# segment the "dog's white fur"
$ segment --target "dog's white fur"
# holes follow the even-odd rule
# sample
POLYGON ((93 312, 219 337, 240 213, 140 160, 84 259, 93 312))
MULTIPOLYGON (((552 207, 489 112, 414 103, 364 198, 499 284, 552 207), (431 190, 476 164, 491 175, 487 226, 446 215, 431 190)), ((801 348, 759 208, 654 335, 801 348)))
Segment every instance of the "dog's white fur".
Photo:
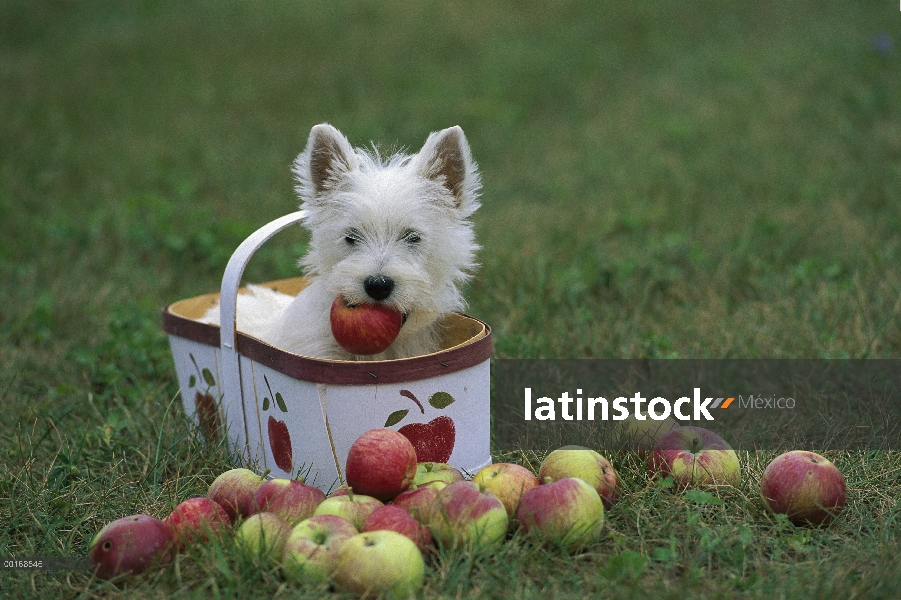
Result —
MULTIPOLYGON (((306 218, 302 224, 311 232, 309 252, 299 262, 313 282, 295 298, 253 285, 253 293, 239 296, 237 328, 289 352, 319 358, 345 360, 383 360, 409 357, 439 351, 441 318, 465 306, 459 287, 475 268, 474 255, 478 248, 469 218, 479 205, 480 179, 462 128, 454 127, 430 134, 419 154, 381 157, 377 150, 354 149, 338 130, 325 123, 312 128, 306 148, 292 166, 306 218), (342 349, 332 336, 329 316, 333 301, 342 293, 349 304, 380 302, 400 310, 406 317, 398 337, 384 353, 368 356, 355 356, 342 349), (387 297, 374 299, 366 290, 368 277, 394 282, 387 297)), ((218 306, 205 315, 205 321, 219 323, 218 306)))

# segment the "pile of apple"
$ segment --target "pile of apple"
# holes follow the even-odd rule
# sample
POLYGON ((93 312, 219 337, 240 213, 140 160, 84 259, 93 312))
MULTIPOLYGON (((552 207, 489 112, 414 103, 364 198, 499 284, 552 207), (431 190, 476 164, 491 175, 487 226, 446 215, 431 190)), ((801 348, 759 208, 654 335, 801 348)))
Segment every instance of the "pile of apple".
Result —
MULTIPOLYGON (((267 479, 247 469, 231 469, 215 479, 206 496, 183 501, 163 521, 147 515, 133 515, 110 523, 93 538, 89 556, 98 577, 108 579, 124 573, 136 574, 166 562, 189 546, 233 534, 237 550, 264 564, 277 565, 287 580, 302 585, 330 584, 357 594, 379 593, 405 598, 424 586, 425 556, 436 543, 444 548, 487 549, 504 543, 512 522, 541 543, 572 553, 601 540, 605 515, 620 499, 619 476, 607 458, 588 448, 570 445, 551 452, 542 463, 537 476, 522 466, 509 463, 489 464, 468 481, 458 469, 442 463, 418 463, 414 448, 405 436, 387 428, 365 432, 350 448, 344 473, 347 482, 329 495, 299 480, 267 479)), ((829 523, 845 504, 845 483, 838 469, 826 459, 811 452, 795 451, 780 455, 767 467, 761 481, 761 495, 770 511, 786 514, 794 523, 829 523)), ((647 455, 650 473, 672 477, 676 486, 737 485, 741 477, 737 455, 721 437, 706 429, 686 426, 662 434, 647 455)))

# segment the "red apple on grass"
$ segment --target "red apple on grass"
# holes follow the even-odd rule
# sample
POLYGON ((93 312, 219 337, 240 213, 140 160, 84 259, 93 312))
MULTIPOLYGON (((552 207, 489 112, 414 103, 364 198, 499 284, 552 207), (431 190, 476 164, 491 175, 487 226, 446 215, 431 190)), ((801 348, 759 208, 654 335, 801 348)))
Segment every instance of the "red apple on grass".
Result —
POLYGON ((528 469, 520 465, 509 463, 497 463, 487 466, 478 471, 471 481, 482 486, 487 490, 495 495, 502 503, 510 517, 514 515, 523 493, 539 484, 538 478, 528 469))
POLYGON ((262 512, 252 515, 244 520, 235 533, 235 541, 240 550, 248 557, 259 561, 263 564, 271 564, 282 558, 284 545, 292 531, 292 527, 279 516, 274 513, 262 512))
POLYGON ((282 517, 289 525, 293 526, 310 517, 318 506, 325 498, 325 494, 317 488, 296 480, 276 478, 264 482, 257 490, 255 494, 255 501, 259 512, 272 512, 282 517))
POLYGON ((548 476, 554 481, 570 477, 577 477, 586 481, 594 487, 604 502, 605 509, 609 510, 618 501, 620 493, 620 484, 618 475, 612 465, 605 457, 593 450, 579 446, 565 446, 550 453, 541 464, 538 475, 538 480, 543 482, 548 476))
POLYGON ((362 529, 363 532, 372 531, 388 530, 395 531, 411 539, 423 553, 432 545, 432 537, 428 528, 421 524, 402 508, 394 505, 386 505, 376 509, 367 518, 362 529))
POLYGON ((425 567, 422 555, 414 542, 405 536, 394 531, 383 530, 361 533, 346 541, 339 552, 338 563, 333 579, 341 588, 361 596, 374 596, 383 595, 390 598, 403 599, 409 598, 421 590, 424 584, 425 567))
POLYGON ((352 445, 347 455, 345 473, 347 484, 357 493, 374 497, 383 501, 390 500, 408 488, 415 477, 417 465, 417 457, 416 452, 409 440, 397 431, 385 428, 365 431, 352 445))
POLYGON ((230 531, 231 522, 225 510, 217 503, 205 497, 196 497, 185 500, 175 507, 171 513, 164 521, 172 530, 176 551, 182 551, 189 545, 199 542, 207 542, 214 537, 219 537, 230 531))
POLYGON ((399 334, 403 321, 403 314, 396 309, 385 305, 363 303, 352 306, 348 305, 343 295, 338 295, 333 303, 330 313, 331 330, 336 341, 345 350, 356 355, 373 355, 386 351, 399 334))
POLYGON ((490 547, 500 545, 506 537, 509 520, 507 512, 500 500, 481 486, 469 481, 461 481, 450 484, 438 492, 433 509, 430 511, 428 525, 435 539, 444 547, 459 546, 470 548, 490 547))
POLYGON ((374 510, 383 505, 381 501, 373 497, 355 493, 354 489, 350 488, 348 494, 337 496, 328 497, 315 508, 314 515, 335 515, 346 519, 352 523, 359 532, 362 528, 366 519, 374 510))
POLYGON ((255 502, 255 494, 257 490, 266 480, 247 468, 235 468, 220 474, 211 485, 206 496, 219 504, 226 512, 233 525, 239 518, 249 516, 258 511, 255 502))
POLYGON ((694 426, 683 426, 673 430, 661 439, 649 458, 649 472, 653 475, 657 473, 672 477, 677 487, 681 488, 700 485, 728 485, 736 487, 740 484, 740 465, 737 455, 728 443, 715 433, 706 429, 694 426))
POLYGON ((601 539, 605 515, 603 501, 593 486, 580 478, 567 478, 554 481, 550 481, 526 491, 523 495, 515 516, 525 531, 537 536, 544 544, 558 546, 568 552, 574 552, 601 539))
POLYGON ((832 462, 816 453, 805 451, 791 451, 776 457, 765 470, 761 480, 761 495, 768 509, 772 512, 786 514, 793 523, 798 524, 810 523, 815 526, 825 525, 831 522, 842 510, 846 501, 846 485, 842 474, 832 462))
POLYGON ((421 485, 414 489, 408 489, 400 494, 392 500, 391 505, 396 506, 401 508, 422 524, 428 524, 432 512, 436 504, 438 493, 448 485, 441 481, 433 481, 421 485))
POLYGON ((320 515, 308 518, 294 527, 283 548, 282 570, 286 577, 295 583, 305 585, 317 585, 328 581, 332 576, 337 565, 338 555, 345 542, 359 533, 353 524, 341 517, 330 515, 320 515))
POLYGON ((108 579, 127 573, 137 575, 144 572, 153 566, 166 564, 171 560, 173 547, 172 530, 159 519, 148 515, 141 514, 122 518, 109 523, 96 534, 91 543, 88 556, 92 568, 97 578, 108 579))
POLYGON ((464 480, 464 476, 459 470, 452 466, 445 463, 431 462, 419 462, 417 465, 416 474, 409 488, 415 488, 421 485, 435 481, 441 481, 447 484, 464 480))

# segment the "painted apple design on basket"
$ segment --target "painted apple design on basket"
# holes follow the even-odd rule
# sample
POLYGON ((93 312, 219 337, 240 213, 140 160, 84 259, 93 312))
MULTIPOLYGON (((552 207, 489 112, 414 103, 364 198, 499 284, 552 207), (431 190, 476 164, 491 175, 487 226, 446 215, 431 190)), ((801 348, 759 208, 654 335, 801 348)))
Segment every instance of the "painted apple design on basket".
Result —
MULTIPOLYGON (((284 421, 278 420, 272 415, 268 415, 267 423, 268 437, 272 454, 276 464, 281 470, 290 473, 293 467, 293 454, 290 436, 287 425, 284 421)), ((273 394, 268 379, 264 374, 264 381, 279 410, 284 413, 289 412, 283 397, 280 393, 273 394)), ((263 411, 269 410, 271 403, 269 397, 264 397, 262 407, 263 411)))
POLYGON ((198 376, 192 374, 189 379, 189 388, 194 389, 198 382, 198 377, 206 383, 208 388, 204 391, 197 389, 194 400, 200 429, 205 439, 210 443, 217 444, 221 441, 221 435, 222 423, 217 402, 209 391, 217 384, 211 370, 205 367, 201 370, 193 354, 188 354, 197 371, 198 376))
MULTIPOLYGON (((430 462, 447 463, 454 449, 456 431, 453 419, 443 414, 427 423, 413 423, 402 426, 398 431, 410 440, 416 451, 418 462, 430 462)), ((440 391, 431 395, 428 399, 429 405, 438 410, 443 410, 455 401, 452 395, 446 392, 440 391)), ((390 414, 384 427, 390 427, 399 423, 408 415, 410 409, 402 409, 390 414)), ((399 392, 401 396, 408 398, 414 402, 424 415, 425 410, 422 404, 411 391, 403 389, 399 392)))

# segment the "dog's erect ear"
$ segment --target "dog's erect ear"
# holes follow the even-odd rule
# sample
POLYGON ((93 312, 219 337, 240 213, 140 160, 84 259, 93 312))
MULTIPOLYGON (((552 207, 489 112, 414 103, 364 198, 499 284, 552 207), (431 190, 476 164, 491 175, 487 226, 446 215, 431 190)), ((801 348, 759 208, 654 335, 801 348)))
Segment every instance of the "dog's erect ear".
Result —
POLYGON ((424 176, 440 183, 453 195, 456 208, 470 208, 474 210, 480 184, 477 168, 471 157, 470 149, 462 129, 458 125, 430 134, 417 158, 416 166, 424 176))
POLYGON ((312 128, 305 150, 296 159, 293 170, 298 182, 297 190, 302 199, 308 202, 329 191, 348 172, 356 168, 357 159, 352 147, 346 138, 335 128, 324 122, 312 128))

